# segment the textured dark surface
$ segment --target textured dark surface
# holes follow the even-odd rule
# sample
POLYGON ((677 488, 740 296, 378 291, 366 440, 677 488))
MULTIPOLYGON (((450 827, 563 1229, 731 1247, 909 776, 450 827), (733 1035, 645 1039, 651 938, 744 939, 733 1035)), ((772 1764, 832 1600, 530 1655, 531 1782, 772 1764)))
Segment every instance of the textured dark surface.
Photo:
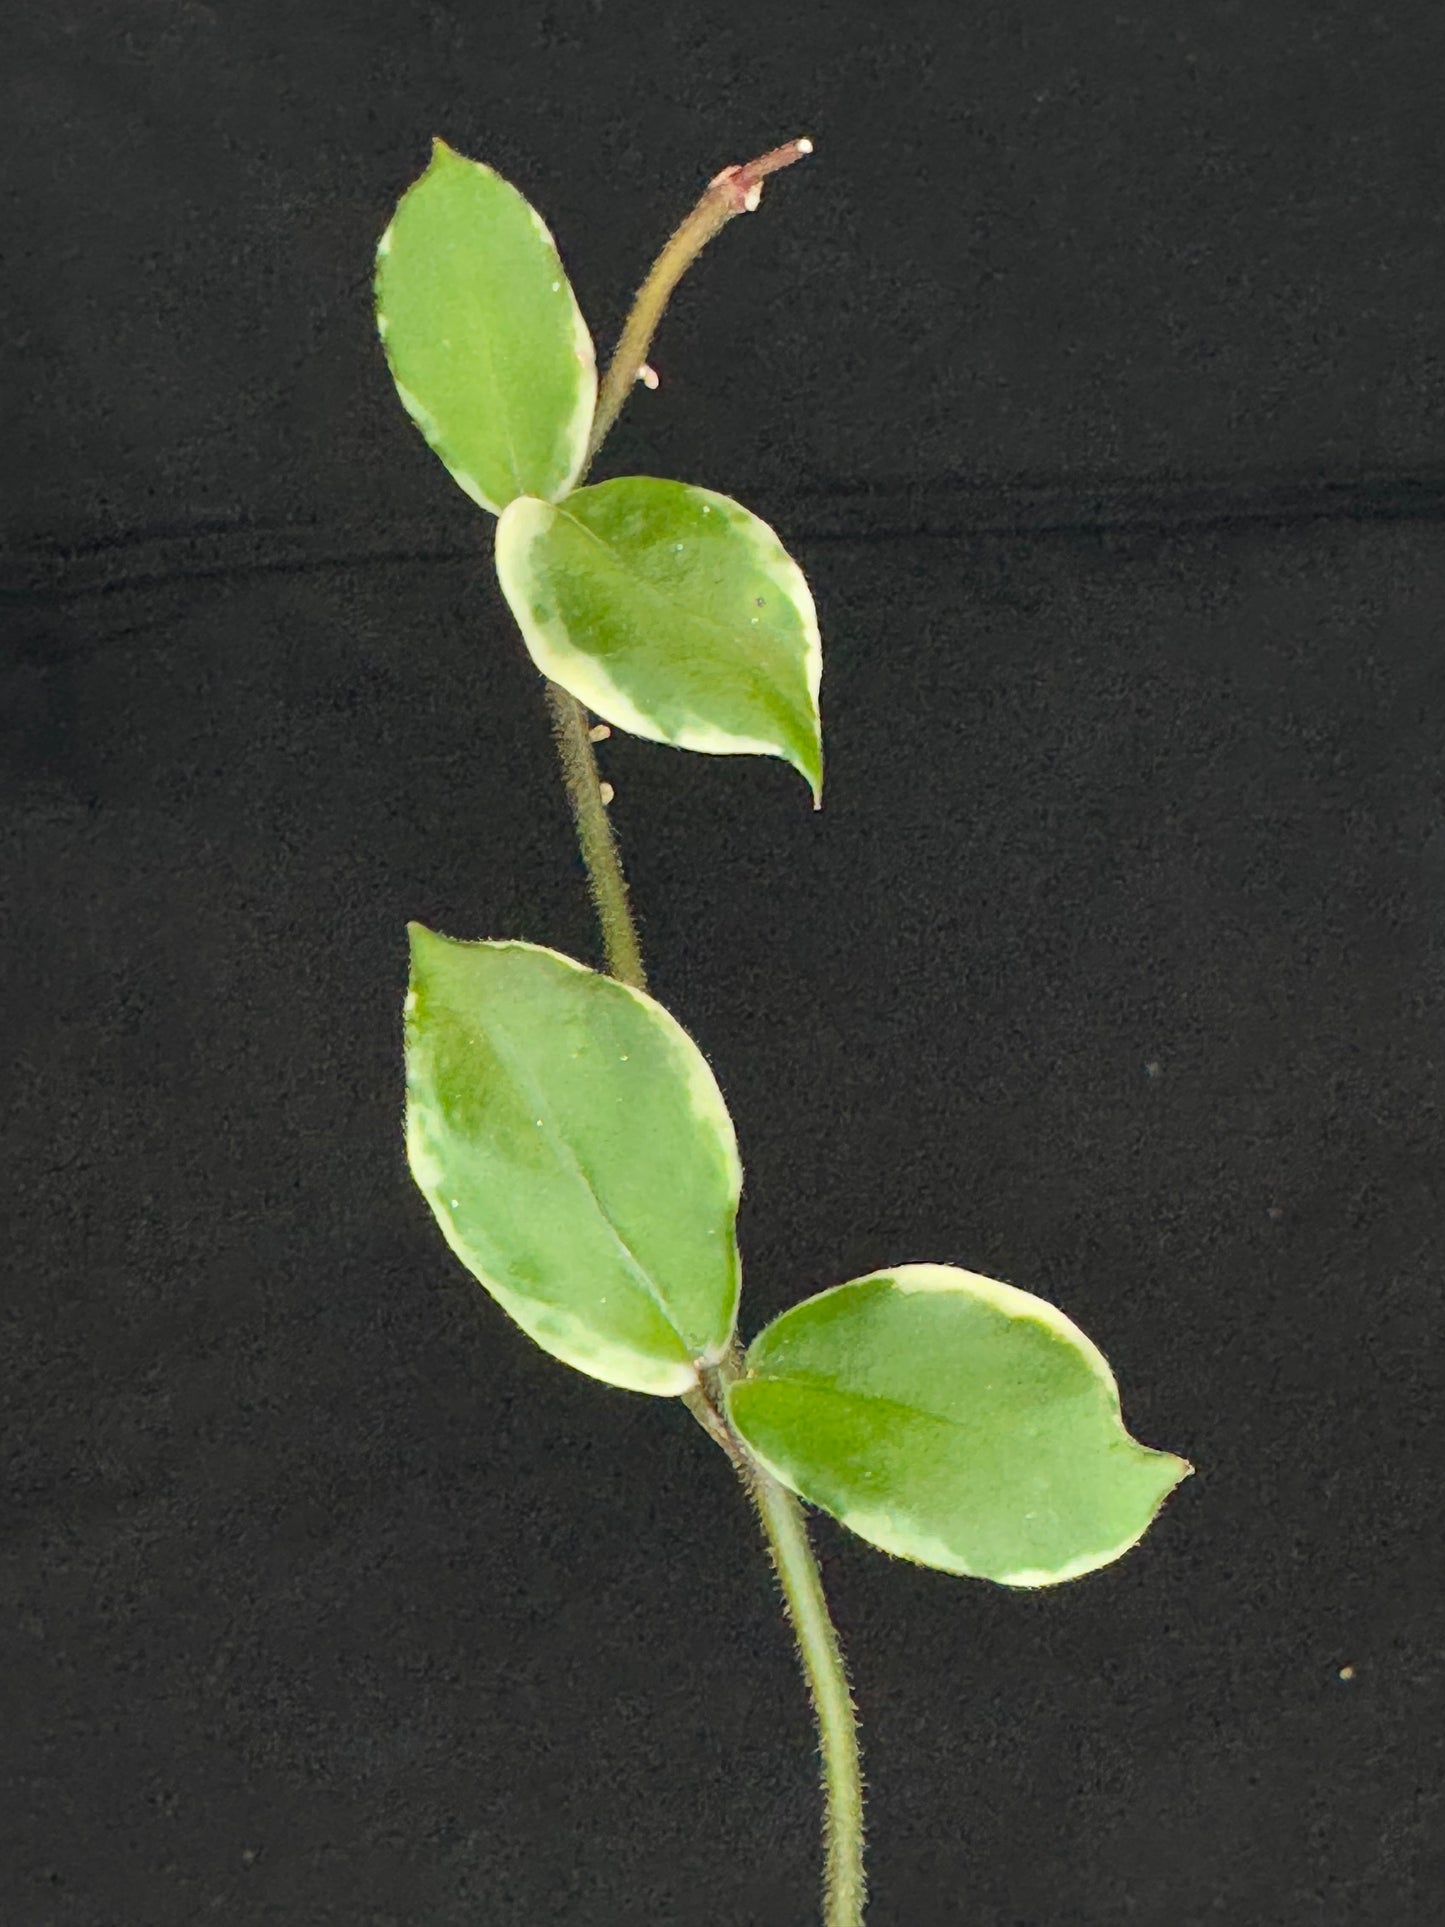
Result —
POLYGON ((0 699, 6 1063, 0 1916, 6 1927, 456 1927, 649 1922, 789 1927, 816 1918, 818 1802, 806 1705, 762 1550, 726 1465, 685 1412, 570 1375, 516 1333, 451 1259, 405 1169, 400 1143, 404 921, 597 953, 536 679, 490 580, 489 525, 449 481, 396 404, 369 323, 371 248, 436 132, 506 172, 546 214, 603 346, 652 250, 715 168, 800 132, 819 144, 697 268, 597 473, 660 472, 730 491, 772 520, 813 581, 824 629, 828 799, 820 816, 781 763, 687 756, 616 736, 603 749, 655 990, 709 1052, 745 1155, 745 1331, 810 1290, 904 1259, 964 1263, 1054 1298, 1111 1356, 1134 1431, 1199 1466, 1137 1553, 1072 1587, 1014 1595, 892 1562, 820 1520, 816 1532, 864 1719, 875 1927, 1425 1927, 1439 1912, 1438 1406, 1445 926, 1445 387, 1440 14, 1336 5, 806 8, 62 5, 18 9, 2 116, 7 406, 0 699))

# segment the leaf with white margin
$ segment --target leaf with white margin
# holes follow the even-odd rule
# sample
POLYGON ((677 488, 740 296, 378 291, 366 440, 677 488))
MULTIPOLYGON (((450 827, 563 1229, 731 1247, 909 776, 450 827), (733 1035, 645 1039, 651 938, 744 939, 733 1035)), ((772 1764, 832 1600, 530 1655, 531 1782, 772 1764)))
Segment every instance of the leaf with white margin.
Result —
POLYGON ((1184 1459, 1139 1445, 1123 1427, 1117 1385, 1103 1354, 1056 1306, 1006 1284, 951 1266, 910 1263, 832 1288, 783 1313, 758 1336, 747 1353, 747 1375, 728 1386, 731 1423, 757 1457, 787 1487, 881 1549, 922 1564, 1018 1587, 1040 1587, 1070 1579, 1111 1562, 1137 1543, 1174 1487, 1193 1470, 1184 1459))
POLYGON ((494 514, 523 494, 555 500, 571 490, 584 464, 597 394, 595 350, 549 229, 519 191, 488 166, 465 158, 437 139, 429 166, 403 197, 378 246, 375 287, 377 326, 400 398, 434 451, 469 497, 494 514))
POLYGON ((708 1062, 691 1038, 655 1000, 548 948, 520 942, 463 942, 411 924, 411 979, 405 1006, 406 1137, 409 1166, 453 1251, 500 1305, 543 1349, 597 1379, 635 1391, 678 1396, 696 1383, 696 1362, 714 1364, 724 1355, 735 1325, 740 1269, 734 1229, 742 1178, 733 1126, 708 1062))
POLYGON ((496 563, 502 587, 536 666, 606 722, 648 739, 711 754, 767 754, 784 758, 803 774, 821 805, 822 753, 819 707, 821 647, 814 603, 803 574, 769 526, 731 498, 693 485, 650 477, 624 477, 577 490, 559 504, 523 497, 509 504, 496 529, 496 563))

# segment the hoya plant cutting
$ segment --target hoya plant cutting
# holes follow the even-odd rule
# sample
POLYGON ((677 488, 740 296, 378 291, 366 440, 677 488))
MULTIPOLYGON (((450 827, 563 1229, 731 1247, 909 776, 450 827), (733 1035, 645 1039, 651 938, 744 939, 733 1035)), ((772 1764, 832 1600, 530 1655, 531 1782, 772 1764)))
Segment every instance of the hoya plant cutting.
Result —
POLYGON ((379 240, 376 322, 400 400, 456 483, 493 519, 497 577, 544 689, 604 943, 602 972, 535 941, 445 935, 412 922, 404 1024, 407 1160, 447 1244, 496 1305, 555 1359, 628 1393, 682 1399, 736 1468, 771 1552, 815 1711, 823 1770, 825 1927, 858 1927, 864 1912, 862 1785, 854 1706, 807 1532, 808 1505, 882 1551, 963 1577, 1018 1589, 1059 1585, 1118 1559, 1140 1540, 1189 1465, 1130 1436, 1107 1359, 1062 1310, 1021 1288, 947 1264, 888 1263, 795 1304, 745 1343, 739 1329, 742 1276, 736 1229, 743 1165, 718 1076, 677 1016, 650 996, 593 744, 614 729, 702 755, 781 757, 801 775, 816 810, 823 797, 820 629, 805 576, 767 524, 732 498, 682 480, 630 475, 588 485, 589 467, 635 383, 657 386, 646 356, 670 294, 692 259, 734 215, 757 208, 765 179, 812 150, 802 139, 717 175, 652 266, 600 385, 592 339, 547 225, 513 184, 440 142, 379 240))

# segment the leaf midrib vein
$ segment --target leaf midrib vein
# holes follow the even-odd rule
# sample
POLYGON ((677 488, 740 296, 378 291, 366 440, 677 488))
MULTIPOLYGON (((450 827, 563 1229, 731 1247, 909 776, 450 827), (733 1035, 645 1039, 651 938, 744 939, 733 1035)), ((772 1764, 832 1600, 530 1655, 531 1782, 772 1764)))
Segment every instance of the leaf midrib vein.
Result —
POLYGON ((797 1385, 845 1402, 879 1406, 904 1413, 911 1418, 921 1418, 962 1432, 972 1429, 969 1421, 913 1405, 875 1393, 842 1389, 824 1378, 803 1372, 771 1373, 765 1370, 752 1375, 752 1382, 760 1384, 797 1385))
MULTIPOLYGON (((614 545, 564 507, 560 505, 557 512, 571 524, 601 546, 617 571, 646 595, 650 596, 666 610, 690 622, 716 630, 736 645, 740 639, 747 644, 750 665, 761 678, 771 682, 770 664, 745 630, 717 618, 696 612, 641 577, 627 562, 614 545)), ((765 633, 777 635, 769 624, 765 633)))
POLYGON ((494 1026, 489 1026, 487 1033, 498 1055, 532 1108, 529 1114, 543 1117, 550 1128, 552 1140, 566 1152, 571 1169, 585 1187, 599 1218, 669 1327, 686 1349, 687 1345, 658 1286, 645 1265, 631 1248, 609 1216, 574 1146, 556 1121, 549 1104, 531 1077, 501 1041, 501 1032, 494 1026))

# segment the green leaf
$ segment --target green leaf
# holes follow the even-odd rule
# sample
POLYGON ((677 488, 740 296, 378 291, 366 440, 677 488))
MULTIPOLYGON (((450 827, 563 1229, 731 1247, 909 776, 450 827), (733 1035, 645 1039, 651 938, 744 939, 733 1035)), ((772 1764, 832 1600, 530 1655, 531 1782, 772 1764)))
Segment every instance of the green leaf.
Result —
POLYGON ((547 948, 519 942, 461 942, 410 923, 411 973, 405 1008, 406 1136, 409 1165, 454 1252, 511 1317, 545 1350, 593 1377, 636 1391, 678 1396, 696 1381, 695 1361, 718 1362, 733 1332, 740 1284, 735 1222, 742 1178, 733 1128, 712 1072, 698 1047, 656 1001, 547 948))
POLYGON ((1053 1305, 1010 1286, 951 1266, 914 1264, 879 1272, 821 1293, 781 1315, 752 1343, 747 1374, 727 1391, 731 1421, 753 1452, 788 1487, 878 1547, 926 1565, 1025 1588, 1054 1584, 1109 1563, 1138 1542, 1169 1493, 1192 1469, 1183 1459, 1139 1445, 1124 1429, 1114 1375, 1094 1344, 1053 1305))
POLYGON ((729 497, 674 481, 628 476, 578 490, 559 505, 524 497, 511 503, 497 525, 496 562, 502 587, 537 667, 605 721, 645 738, 712 754, 760 753, 783 757, 803 774, 820 804, 823 765, 819 708, 821 649, 815 609, 805 578, 769 526, 729 497))
POLYGON ((555 500, 571 490, 583 466, 598 391, 594 347, 548 228, 522 195, 491 168, 464 158, 437 139, 430 166, 404 196, 378 247, 376 286, 377 325, 401 400, 436 453, 467 495, 495 514, 520 495, 555 500))

